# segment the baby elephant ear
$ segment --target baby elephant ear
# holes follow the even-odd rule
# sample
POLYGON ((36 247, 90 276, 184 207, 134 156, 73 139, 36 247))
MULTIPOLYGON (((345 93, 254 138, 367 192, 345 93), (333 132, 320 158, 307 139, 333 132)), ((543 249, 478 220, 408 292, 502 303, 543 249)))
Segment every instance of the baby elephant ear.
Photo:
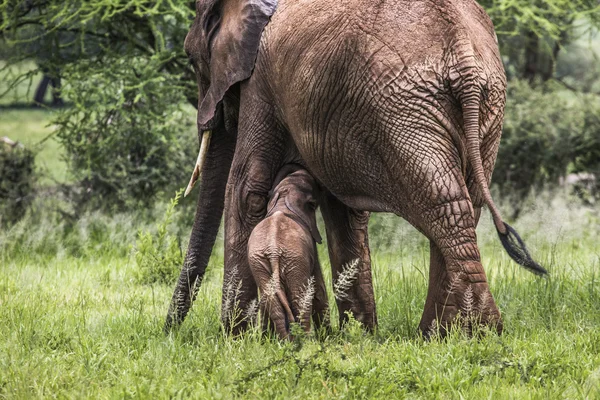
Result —
POLYGON ((322 242, 322 238, 318 229, 316 221, 316 215, 314 211, 311 217, 309 225, 311 234, 316 243, 321 244, 322 242))
POLYGON ((313 210, 310 215, 303 211, 296 208, 292 202, 290 202, 288 197, 285 197, 285 202, 286 206, 294 215, 300 219, 305 226, 309 230, 314 241, 321 245, 322 241, 322 238, 317 227, 315 211, 313 210))
POLYGON ((273 209, 275 207, 280 196, 280 194, 279 192, 275 192, 275 194, 274 194, 269 202, 267 210, 267 215, 269 215, 273 209))
POLYGON ((262 33, 277 6, 278 0, 221 0, 211 10, 211 14, 204 17, 206 22, 216 21, 214 25, 207 23, 209 45, 210 61, 210 85, 207 92, 198 109, 198 121, 199 127, 208 129, 207 125, 215 115, 217 107, 230 87, 236 83, 249 78, 253 71, 260 44, 262 33))

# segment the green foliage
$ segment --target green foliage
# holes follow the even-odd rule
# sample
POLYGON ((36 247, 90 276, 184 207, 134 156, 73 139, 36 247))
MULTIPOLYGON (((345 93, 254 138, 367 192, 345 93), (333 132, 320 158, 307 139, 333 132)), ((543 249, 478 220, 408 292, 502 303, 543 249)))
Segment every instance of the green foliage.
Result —
POLYGON ((559 90, 556 86, 548 85, 543 90, 533 89, 525 81, 512 81, 509 86, 508 98, 503 135, 493 178, 493 182, 498 185, 503 195, 511 197, 515 204, 520 203, 532 189, 539 189, 545 186, 555 186, 568 172, 595 171, 598 167, 598 163, 600 128, 600 108, 596 95, 575 95, 559 90))
POLYGON ((577 149, 573 162, 573 172, 591 172, 600 178, 600 107, 598 104, 598 97, 591 96, 587 96, 583 98, 582 110, 583 108, 583 126, 582 131, 576 141, 577 149))
POLYGON ((586 19, 596 25, 600 24, 600 4, 594 0, 479 0, 493 20, 498 35, 515 36, 521 34, 525 31, 532 31, 539 37, 548 37, 555 40, 560 39, 563 32, 569 32, 574 28, 574 23, 586 19))
POLYGON ((0 227, 12 224, 21 219, 27 210, 33 199, 35 182, 37 177, 35 173, 35 155, 33 152, 17 142, 13 146, 0 141, 0 227))
POLYGON ((580 39, 569 43, 564 46, 557 58, 555 76, 563 85, 575 91, 587 93, 593 93, 600 94, 600 32, 597 31, 584 36, 580 39))
POLYGON ((516 78, 527 79, 532 82, 539 80, 546 81, 554 77, 556 63, 559 53, 564 46, 577 39, 591 34, 600 28, 600 4, 595 0, 479 0, 493 20, 509 78, 516 78))
POLYGON ((42 109, 27 110, 2 110, 0 113, 0 136, 8 136, 13 140, 21 142, 26 148, 35 149, 35 156, 36 168, 38 172, 38 181, 40 186, 46 186, 58 183, 64 183, 68 181, 67 168, 63 155, 64 151, 61 145, 53 138, 54 126, 49 125, 50 120, 52 113, 42 109))
MULTIPOLYGON (((193 3, 186 1, 159 2, 142 0, 134 1, 31 0, 27 2, 7 0, 0 5, 0 36, 8 45, 6 69, 22 60, 34 59, 48 76, 62 76, 62 97, 71 105, 55 116, 53 121, 57 126, 57 137, 65 149, 70 171, 78 184, 73 197, 78 205, 107 210, 147 206, 160 194, 170 190, 187 180, 189 169, 181 168, 194 160, 194 120, 190 104, 197 104, 195 75, 183 52, 182 45, 193 11, 193 3)), ((9 78, 8 90, 36 76, 38 69, 19 74, 6 74, 9 78)))
POLYGON ((159 67, 164 61, 158 55, 148 58, 114 58, 109 69, 99 71, 92 63, 83 62, 64 70, 73 80, 62 91, 74 105, 61 111, 55 120, 57 127, 56 136, 65 148, 72 174, 83 188, 81 199, 96 208, 111 209, 151 205, 156 194, 169 190, 185 181, 190 173, 186 167, 194 158, 194 127, 192 114, 183 107, 180 86, 174 77, 161 73, 159 67))
POLYGON ((183 256, 178 238, 169 233, 169 227, 173 221, 175 207, 177 206, 182 196, 183 190, 179 190, 175 195, 166 211, 163 221, 158 225, 156 234, 147 231, 145 232, 139 231, 136 246, 135 260, 136 262, 136 277, 138 282, 146 284, 162 283, 171 284, 175 282, 183 263, 183 256))
MULTIPOLYGON (((106 79, 122 80, 135 87, 143 85, 145 81, 155 76, 128 74, 121 77, 122 68, 116 65, 116 72, 111 71, 115 60, 134 58, 140 63, 151 62, 153 67, 173 81, 179 80, 181 95, 192 104, 197 104, 196 96, 195 75, 183 52, 182 43, 194 13, 193 2, 178 0, 161 1, 139 0, 130 1, 118 0, 48 0, 29 0, 25 2, 17 0, 7 0, 0 4, 0 39, 4 39, 6 50, 2 57, 8 60, 7 66, 22 60, 36 60, 52 73, 62 73, 68 82, 79 80, 83 76, 60 72, 67 66, 76 69, 81 62, 84 73, 90 71, 100 75, 106 72, 106 79)), ((28 77, 37 71, 28 71, 23 77, 28 77)), ((18 77, 13 77, 11 81, 18 82, 18 77)))

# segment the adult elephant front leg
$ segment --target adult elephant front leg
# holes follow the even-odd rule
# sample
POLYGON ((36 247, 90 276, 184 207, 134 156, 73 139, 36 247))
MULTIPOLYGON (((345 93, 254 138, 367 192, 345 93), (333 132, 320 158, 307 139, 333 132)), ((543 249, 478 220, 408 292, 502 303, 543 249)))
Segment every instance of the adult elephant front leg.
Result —
POLYGON ((249 322, 248 309, 251 302, 257 298, 257 288, 251 272, 247 255, 248 240, 253 228, 265 217, 268 198, 276 173, 282 165, 285 148, 281 133, 268 110, 268 106, 253 99, 252 104, 242 102, 241 106, 238 142, 227 186, 225 202, 225 265, 221 317, 226 331, 236 335, 245 330, 249 322))
POLYGON ((181 324, 189 311, 206 270, 219 228, 223 211, 226 183, 230 169, 236 145, 235 134, 225 129, 220 129, 214 133, 202 172, 201 183, 199 192, 195 219, 185 260, 170 305, 164 328, 166 333, 174 326, 181 324))
POLYGON ((328 246, 337 305, 340 315, 340 326, 346 323, 348 319, 347 312, 351 312, 355 318, 369 330, 373 330, 377 324, 377 320, 371 270, 370 252, 368 238, 368 229, 369 213, 355 210, 345 205, 332 195, 326 194, 322 203, 321 207, 326 227, 328 246), (339 287, 339 279, 341 274, 345 275, 344 280, 350 283, 349 287, 339 287), (353 276, 348 276, 351 271, 353 276))

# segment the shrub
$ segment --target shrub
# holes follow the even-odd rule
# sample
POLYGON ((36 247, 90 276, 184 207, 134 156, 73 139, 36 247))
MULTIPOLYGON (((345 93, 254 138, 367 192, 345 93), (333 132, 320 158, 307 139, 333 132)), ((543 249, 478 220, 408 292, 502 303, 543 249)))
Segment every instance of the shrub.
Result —
MULTIPOLYGON (((178 0, 166 2, 143 0, 123 3, 119 1, 45 0, 18 1, 10 0, 0 5, 0 38, 6 42, 8 66, 23 60, 36 60, 40 69, 55 77, 61 76, 61 96, 71 107, 63 109, 52 121, 57 127, 57 138, 65 148, 70 170, 77 182, 71 193, 77 211, 83 212, 83 208, 116 211, 150 206, 160 194, 186 182, 194 159, 195 121, 192 104, 197 104, 197 90, 193 68, 189 64, 182 45, 195 9, 193 2, 178 0)), ((31 78, 37 70, 9 77, 8 86, 31 78)))
POLYGON ((181 198, 183 190, 179 190, 171 201, 163 220, 159 225, 156 233, 147 232, 139 232, 136 247, 135 259, 136 263, 136 278, 138 282, 146 284, 162 283, 167 284, 173 284, 177 277, 184 259, 180 244, 177 237, 169 233, 169 226, 171 225, 174 215, 174 210, 181 198))
POLYGON ((600 176, 600 106, 598 106, 599 96, 587 95, 583 105, 583 129, 578 138, 576 156, 574 160, 573 172, 589 172, 594 174, 598 179, 600 176))
POLYGON ((35 154, 30 150, 17 143, 9 143, 8 138, 6 142, 0 141, 0 226, 13 224, 22 218, 32 201, 36 176, 34 166, 35 154))
POLYGON ((194 155, 194 127, 192 113, 187 109, 177 85, 172 77, 162 75, 158 66, 161 62, 160 58, 142 59, 121 59, 113 59, 110 69, 98 70, 81 63, 64 71, 72 78, 63 90, 63 94, 73 103, 75 107, 63 109, 57 120, 57 137, 64 146, 71 171, 83 189, 80 201, 88 203, 92 208, 109 209, 123 209, 149 206, 158 194, 185 182, 190 172, 185 166, 191 165, 194 155), (81 79, 72 79, 79 75, 81 79))
POLYGON ((515 211, 514 217, 518 216, 520 209, 519 205, 532 189, 539 189, 558 185, 560 178, 571 172, 591 172, 598 164, 597 157, 600 151, 600 108, 597 97, 593 95, 576 95, 549 84, 540 89, 533 89, 525 81, 510 81, 503 134, 493 178, 493 182, 498 185, 501 193, 511 201, 515 211))

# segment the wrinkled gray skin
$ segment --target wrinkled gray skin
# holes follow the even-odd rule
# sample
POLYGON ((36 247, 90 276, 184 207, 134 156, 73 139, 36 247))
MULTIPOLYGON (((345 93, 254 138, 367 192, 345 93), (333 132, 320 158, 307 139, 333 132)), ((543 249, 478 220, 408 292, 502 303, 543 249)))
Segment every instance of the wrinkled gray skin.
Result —
POLYGON ((291 339, 289 323, 298 322, 306 332, 310 331, 312 318, 316 329, 320 328, 328 313, 327 294, 318 259, 316 244, 321 242, 315 215, 319 196, 316 181, 306 170, 300 169, 283 177, 273 190, 266 217, 255 227, 250 236, 248 244, 248 259, 251 272, 259 289, 260 297, 260 307, 264 322, 269 325, 281 339, 291 339))
MULTIPOLYGON (((376 325, 375 301, 371 279, 367 226, 368 211, 391 212, 406 219, 430 240, 430 267, 429 286, 420 328, 426 334, 435 326, 447 327, 460 311, 473 310, 487 324, 502 330, 501 317, 489 288, 477 244, 475 230, 484 204, 488 204, 501 239, 508 236, 507 230, 489 194, 488 186, 499 145, 505 101, 506 80, 492 23, 481 7, 473 0, 199 0, 196 17, 184 45, 197 72, 200 96, 198 130, 212 129, 213 136, 199 194, 198 209, 186 261, 171 304, 166 329, 181 322, 188 311, 207 264, 225 204, 225 286, 235 282, 242 290, 236 301, 243 312, 258 293, 247 260, 247 244, 251 231, 266 214, 268 194, 278 170, 287 162, 301 163, 331 192, 321 206, 325 221, 334 281, 344 264, 360 257, 360 271, 346 302, 338 303, 342 319, 349 310, 369 329, 376 325)), ((246 320, 223 314, 224 325, 237 333, 245 328, 246 320)), ((513 258, 525 265, 525 261, 514 255, 503 241, 513 258)))

